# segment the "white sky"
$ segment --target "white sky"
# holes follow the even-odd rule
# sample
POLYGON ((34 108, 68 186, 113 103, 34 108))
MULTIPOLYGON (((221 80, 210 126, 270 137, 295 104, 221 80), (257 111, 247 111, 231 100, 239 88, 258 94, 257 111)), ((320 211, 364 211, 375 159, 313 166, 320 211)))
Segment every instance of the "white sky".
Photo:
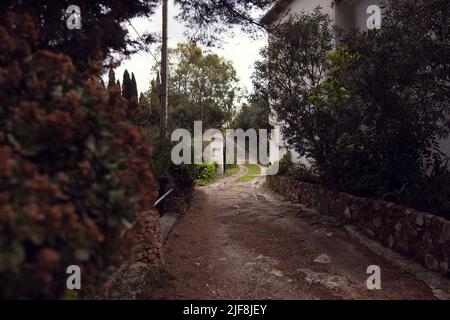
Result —
MULTIPOLYGON (((221 48, 213 48, 209 50, 231 61, 235 68, 242 88, 251 93, 252 90, 251 74, 252 76, 254 62, 258 59, 260 49, 267 44, 267 39, 264 35, 256 41, 236 28, 233 36, 228 35, 224 35, 224 42, 221 48)), ((137 81, 138 93, 147 91, 149 87, 150 81, 156 76, 150 71, 155 61, 150 53, 143 52, 132 55, 129 59, 122 61, 121 65, 115 69, 116 77, 122 83, 123 72, 127 69, 130 74, 134 72, 137 81)), ((169 47, 173 48, 179 43, 189 41, 183 34, 185 30, 185 26, 174 18, 178 12, 172 1, 169 1, 169 47)), ((152 20, 141 18, 136 18, 131 21, 132 24, 141 35, 147 32, 152 32, 161 35, 162 16, 160 7, 152 17, 152 20)), ((158 58, 156 48, 161 44, 157 43, 151 47, 153 53, 158 58)), ((135 36, 136 32, 129 26, 130 35, 135 36)), ((107 74, 103 76, 106 84, 108 78, 107 74)))

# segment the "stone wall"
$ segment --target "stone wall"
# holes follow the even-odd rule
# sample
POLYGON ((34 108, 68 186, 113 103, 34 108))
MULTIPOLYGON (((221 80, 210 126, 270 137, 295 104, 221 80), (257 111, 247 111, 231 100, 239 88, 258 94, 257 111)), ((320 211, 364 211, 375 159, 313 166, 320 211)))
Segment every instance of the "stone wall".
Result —
POLYGON ((149 291, 157 281, 158 283, 163 264, 163 257, 162 236, 159 213, 155 210, 139 213, 136 219, 133 232, 135 233, 138 242, 136 246, 136 251, 130 261, 126 259, 119 269, 112 276, 110 280, 111 287, 108 293, 102 298, 115 299, 124 299, 129 300, 140 299, 142 295, 149 291))
POLYGON ((136 232, 139 242, 139 247, 136 258, 137 261, 140 262, 153 265, 159 265, 163 263, 162 246, 163 243, 161 226, 159 213, 155 210, 152 210, 147 212, 139 214, 138 220, 142 225, 136 228, 136 232))
POLYGON ((394 203, 366 198, 355 197, 349 194, 331 190, 321 185, 298 182, 285 177, 275 176, 269 176, 267 182, 274 190, 282 194, 291 200, 316 209, 321 213, 331 214, 355 226, 372 238, 397 251, 421 261, 427 268, 439 271, 449 277, 450 245, 450 222, 444 218, 398 205, 394 203))

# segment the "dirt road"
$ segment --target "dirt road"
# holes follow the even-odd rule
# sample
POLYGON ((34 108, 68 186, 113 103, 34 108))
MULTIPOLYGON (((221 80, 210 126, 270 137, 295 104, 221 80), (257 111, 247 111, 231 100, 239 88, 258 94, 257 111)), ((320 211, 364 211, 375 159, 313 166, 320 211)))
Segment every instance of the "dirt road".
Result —
POLYGON ((285 201, 282 196, 273 193, 263 187, 264 178, 259 177, 245 184, 237 184, 236 180, 246 172, 242 166, 241 171, 236 175, 199 189, 195 193, 192 210, 177 222, 165 245, 165 256, 167 276, 161 288, 152 293, 150 298, 181 299, 434 299, 429 287, 411 275, 397 268, 384 258, 372 252, 351 238, 336 224, 314 215, 305 207, 285 201), (369 265, 378 265, 381 269, 381 290, 368 290, 366 283, 369 276, 366 272, 369 265))

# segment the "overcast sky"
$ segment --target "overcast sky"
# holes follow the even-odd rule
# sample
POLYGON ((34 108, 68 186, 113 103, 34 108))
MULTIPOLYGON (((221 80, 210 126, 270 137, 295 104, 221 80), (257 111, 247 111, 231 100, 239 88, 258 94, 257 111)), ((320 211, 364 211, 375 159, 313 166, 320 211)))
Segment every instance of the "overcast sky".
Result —
MULTIPOLYGON (((260 49, 267 43, 267 39, 264 35, 257 40, 251 38, 237 29, 234 32, 234 36, 224 36, 224 43, 221 48, 216 48, 208 49, 212 52, 224 57, 232 62, 235 68, 242 87, 251 92, 252 88, 251 78, 254 63, 258 58, 260 49)), ((126 68, 130 73, 134 72, 137 80, 138 92, 145 92, 149 87, 150 80, 156 76, 150 72, 155 61, 151 54, 143 52, 133 55, 127 60, 122 61, 122 64, 115 71, 116 77, 122 83, 123 72, 126 68)), ((172 1, 169 1, 169 47, 175 47, 179 43, 188 41, 183 34, 185 30, 185 26, 174 18, 178 12, 172 1)), ((151 32, 161 34, 161 24, 162 17, 160 7, 152 17, 152 20, 140 18, 133 19, 131 23, 141 35, 147 32, 151 32)), ((161 44, 158 43, 151 47, 153 53, 157 55, 156 47, 161 44)), ((136 36, 136 32, 129 26, 129 31, 132 36, 136 36)), ((104 77, 105 83, 107 83, 107 73, 104 77)))

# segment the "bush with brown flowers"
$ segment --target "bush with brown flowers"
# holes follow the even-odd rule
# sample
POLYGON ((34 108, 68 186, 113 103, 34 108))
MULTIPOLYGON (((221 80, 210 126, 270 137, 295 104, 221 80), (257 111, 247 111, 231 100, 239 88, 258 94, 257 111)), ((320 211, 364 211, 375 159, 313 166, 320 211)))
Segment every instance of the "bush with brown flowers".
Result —
POLYGON ((66 287, 66 267, 78 264, 81 268, 82 289, 78 295, 96 295, 104 284, 108 274, 119 262, 124 253, 130 253, 136 240, 129 231, 137 213, 151 208, 156 196, 156 184, 149 166, 151 150, 143 133, 128 120, 133 118, 137 105, 122 100, 119 90, 106 91, 95 78, 88 81, 81 80, 68 57, 57 53, 36 50, 37 32, 33 21, 27 16, 9 13, 0 18, 0 131, 0 298, 60 298, 68 294, 66 287))

